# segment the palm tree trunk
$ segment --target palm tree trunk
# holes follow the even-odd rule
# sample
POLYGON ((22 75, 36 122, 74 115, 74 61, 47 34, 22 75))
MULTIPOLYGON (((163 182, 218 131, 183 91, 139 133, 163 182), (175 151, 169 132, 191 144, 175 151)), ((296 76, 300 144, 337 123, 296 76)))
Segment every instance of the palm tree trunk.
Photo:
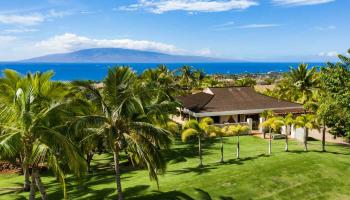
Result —
POLYGON ((241 158, 240 157, 240 143, 239 138, 239 134, 238 132, 237 139, 237 159, 241 158))
POLYGON ((271 155, 272 151, 272 141, 271 128, 269 128, 269 153, 268 151, 269 155, 271 155))
POLYGON ((223 147, 224 149, 223 144, 223 139, 224 138, 220 137, 221 147, 220 149, 221 153, 221 157, 220 162, 223 163, 224 162, 224 158, 223 151, 224 150, 223 147))
POLYGON ((199 136, 198 136, 198 145, 199 151, 198 149, 199 153, 199 159, 200 161, 199 166, 202 167, 203 166, 202 157, 201 141, 201 137, 199 136))
POLYGON ((30 189, 29 200, 35 200, 35 194, 36 192, 35 179, 33 171, 31 177, 32 181, 31 179, 30 189))
POLYGON ((90 173, 92 172, 91 167, 91 162, 93 159, 94 154, 91 152, 90 152, 86 154, 87 169, 87 172, 90 173))
POLYGON ((29 140, 26 136, 23 140, 24 145, 23 160, 22 166, 24 175, 24 179, 23 190, 26 191, 30 191, 31 184, 30 183, 29 165, 29 156, 31 155, 32 149, 32 144, 30 142, 30 138, 29 140))
POLYGON ((308 151, 307 141, 308 137, 308 128, 305 127, 304 130, 304 151, 308 151))
POLYGON ((325 152, 326 151, 325 146, 325 142, 326 128, 325 122, 323 122, 322 135, 322 151, 325 152))
POLYGON ((35 180, 36 185, 41 195, 42 200, 47 200, 47 196, 46 191, 41 179, 40 174, 38 169, 34 169, 33 167, 33 176, 35 180))
POLYGON ((287 132, 288 126, 285 126, 285 134, 286 132, 285 139, 285 152, 288 152, 288 133, 287 132))
POLYGON ((115 147, 114 156, 114 164, 116 177, 116 181, 118 194, 118 200, 124 200, 124 198, 122 190, 120 174, 119 151, 119 147, 117 143, 116 143, 115 147))
POLYGON ((28 165, 23 163, 22 165, 24 177, 24 180, 23 191, 30 191, 31 184, 30 181, 30 176, 29 169, 28 165))

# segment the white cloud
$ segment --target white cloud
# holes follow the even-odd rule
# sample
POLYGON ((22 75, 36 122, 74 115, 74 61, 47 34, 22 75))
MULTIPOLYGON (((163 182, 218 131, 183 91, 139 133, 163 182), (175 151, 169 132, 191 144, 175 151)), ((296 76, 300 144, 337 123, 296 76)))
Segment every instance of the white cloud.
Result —
POLYGON ((20 28, 18 29, 7 29, 2 32, 7 33, 19 33, 32 32, 36 32, 40 30, 36 29, 32 29, 24 28, 20 28))
POLYGON ((278 5, 295 6, 312 5, 322 4, 329 3, 334 1, 336 0, 272 0, 273 2, 274 3, 278 5))
POLYGON ((318 56, 323 57, 336 57, 340 54, 339 53, 335 51, 331 51, 329 52, 320 52, 318 55, 318 56))
POLYGON ((38 13, 34 13, 32 14, 23 15, 9 14, 0 14, 0 23, 7 24, 13 24, 17 25, 30 26, 38 24, 43 22, 45 18, 44 17, 44 16, 38 13))
POLYGON ((318 26, 314 27, 316 30, 323 31, 336 29, 336 26, 331 25, 329 26, 318 26))
POLYGON ((222 24, 220 24, 213 26, 213 30, 219 31, 232 29, 234 27, 235 23, 236 22, 230 21, 227 22, 222 24))
POLYGON ((10 36, 0 35, 0 45, 3 45, 8 44, 14 41, 15 39, 16 41, 16 37, 12 36, 10 36))
POLYGON ((185 50, 180 49, 174 46, 174 45, 151 41, 143 40, 119 39, 97 39, 81 36, 75 34, 69 33, 64 34, 55 36, 43 41, 41 41, 35 44, 35 47, 46 53, 59 53, 89 48, 111 47, 118 48, 123 48, 139 50, 144 50, 160 52, 175 54, 181 54, 185 53, 185 50))
POLYGON ((117 9, 121 10, 132 11, 142 9, 146 10, 153 13, 160 14, 170 11, 180 10, 184 11, 193 12, 216 12, 227 11, 237 9, 246 9, 252 6, 259 5, 255 0, 138 0, 138 3, 126 6, 122 6, 117 9))
POLYGON ((237 27, 243 29, 258 28, 269 28, 281 26, 278 24, 247 24, 249 25, 244 25, 237 27))
POLYGON ((59 11, 52 9, 51 9, 46 16, 48 18, 60 18, 74 14, 73 13, 73 11, 67 10, 59 11))
POLYGON ((68 10, 64 11, 57 11, 53 9, 52 9, 45 13, 39 13, 39 12, 27 14, 2 13, 2 15, 0 12, 0 23, 7 24, 15 25, 28 26, 32 26, 37 25, 44 22, 44 21, 51 20, 54 18, 60 18, 73 14, 73 12, 68 10))
POLYGON ((207 56, 213 55, 213 51, 212 53, 211 49, 207 48, 203 48, 205 49, 202 49, 198 51, 196 51, 196 55, 207 56))

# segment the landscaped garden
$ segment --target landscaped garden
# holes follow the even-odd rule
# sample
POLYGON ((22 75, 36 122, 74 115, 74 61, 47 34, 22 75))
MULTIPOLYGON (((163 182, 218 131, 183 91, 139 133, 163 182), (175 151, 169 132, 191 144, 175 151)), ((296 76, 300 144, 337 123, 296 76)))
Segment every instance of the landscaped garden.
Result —
MULTIPOLYGON (((219 163, 220 157, 220 139, 208 139, 203 142, 203 161, 204 167, 198 168, 198 151, 197 140, 184 143, 178 140, 172 145, 171 149, 163 151, 168 164, 166 174, 159 177, 159 191, 156 182, 150 182, 147 170, 137 170, 124 165, 126 158, 122 154, 122 184, 127 199, 215 199, 349 199, 350 193, 350 167, 350 148, 333 144, 327 144, 327 152, 321 152, 321 141, 309 141, 309 152, 304 152, 302 143, 294 140, 290 140, 289 152, 284 152, 284 140, 273 140, 272 147, 272 155, 268 157, 268 141, 254 136, 242 136, 240 140, 241 144, 241 159, 236 159, 236 137, 224 137, 224 163, 219 163)), ((95 155, 92 165, 92 174, 79 180, 74 179, 69 175, 66 181, 69 199, 117 199, 117 193, 115 187, 115 175, 113 167, 113 155, 109 154, 95 155)), ((28 197, 28 192, 22 192, 23 177, 16 174, 0 174, 0 199, 24 199, 28 197)), ((42 174, 44 183, 47 187, 48 199, 59 199, 63 198, 61 187, 49 171, 42 174)))

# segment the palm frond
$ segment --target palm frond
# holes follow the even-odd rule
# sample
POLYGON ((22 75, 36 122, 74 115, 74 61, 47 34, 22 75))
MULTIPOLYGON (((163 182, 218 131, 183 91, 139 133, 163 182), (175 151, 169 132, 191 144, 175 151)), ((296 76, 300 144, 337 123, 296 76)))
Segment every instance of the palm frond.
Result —
POLYGON ((181 138, 183 142, 186 142, 189 137, 192 136, 196 136, 200 133, 195 129, 192 128, 188 128, 184 130, 181 135, 181 138))

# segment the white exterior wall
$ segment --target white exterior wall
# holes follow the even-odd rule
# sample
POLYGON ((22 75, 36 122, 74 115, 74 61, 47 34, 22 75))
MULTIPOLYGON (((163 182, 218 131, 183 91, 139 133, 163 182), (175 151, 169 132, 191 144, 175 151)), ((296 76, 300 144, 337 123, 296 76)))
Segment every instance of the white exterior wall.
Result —
POLYGON ((249 134, 251 134, 253 126, 253 120, 251 118, 247 118, 247 121, 249 129, 249 134))
POLYGON ((282 126, 281 131, 282 134, 288 135, 290 132, 291 127, 289 126, 288 125, 286 129, 286 126, 282 126))
POLYGON ((304 128, 296 128, 294 125, 292 126, 291 137, 300 141, 303 141, 304 139, 304 128))
MULTIPOLYGON (((264 117, 260 117, 259 120, 259 125, 263 123, 264 121, 265 123, 265 118, 264 117)), ((263 127, 261 126, 259 126, 259 132, 262 133, 263 133, 263 127)))

